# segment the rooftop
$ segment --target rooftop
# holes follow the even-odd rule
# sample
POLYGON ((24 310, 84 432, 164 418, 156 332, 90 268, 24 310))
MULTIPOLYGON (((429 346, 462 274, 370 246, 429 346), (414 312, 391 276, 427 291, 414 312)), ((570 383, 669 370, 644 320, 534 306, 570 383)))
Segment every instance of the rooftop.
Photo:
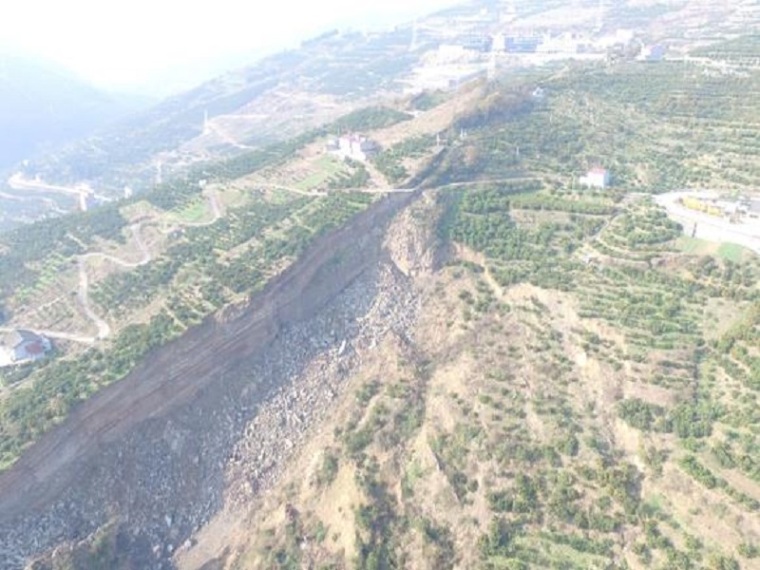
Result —
POLYGON ((16 330, 7 333, 0 337, 0 346, 7 348, 13 349, 26 342, 34 342, 40 340, 43 338, 31 331, 25 330, 16 330))

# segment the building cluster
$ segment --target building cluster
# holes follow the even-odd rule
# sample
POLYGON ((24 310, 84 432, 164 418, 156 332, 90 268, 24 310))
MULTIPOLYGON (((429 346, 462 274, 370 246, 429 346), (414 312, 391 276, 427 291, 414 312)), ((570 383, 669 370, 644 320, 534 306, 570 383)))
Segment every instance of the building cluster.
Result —
POLYGON ((0 367, 12 366, 36 361, 45 357, 52 349, 52 344, 50 340, 43 336, 27 330, 15 330, 0 336, 0 367))
POLYGON ((605 25, 606 11, 604 7, 576 10, 571 7, 557 8, 549 18, 533 14, 519 15, 514 2, 499 2, 474 14, 471 8, 447 11, 447 16, 414 25, 412 46, 435 45, 423 58, 423 64, 416 69, 409 90, 455 88, 460 84, 480 76, 492 77, 498 67, 528 64, 539 64, 566 59, 599 60, 637 60, 647 62, 659 61, 666 56, 666 45, 648 43, 630 29, 611 28, 605 25))
POLYGON ((364 136, 354 134, 350 134, 331 139, 327 142, 326 151, 344 159, 346 158, 361 162, 365 162, 380 151, 379 145, 374 141, 364 136))
MULTIPOLYGON (((494 34, 472 35, 467 33, 452 46, 475 52, 520 55, 554 56, 559 55, 569 57, 586 54, 595 54, 602 56, 617 54, 641 61, 661 61, 666 53, 666 47, 662 44, 646 44, 636 37, 631 30, 620 30, 604 36, 595 36, 587 32, 564 31, 556 33, 548 32, 539 33, 534 31, 498 32, 494 34)), ((442 48, 451 49, 452 45, 442 44, 442 48)))

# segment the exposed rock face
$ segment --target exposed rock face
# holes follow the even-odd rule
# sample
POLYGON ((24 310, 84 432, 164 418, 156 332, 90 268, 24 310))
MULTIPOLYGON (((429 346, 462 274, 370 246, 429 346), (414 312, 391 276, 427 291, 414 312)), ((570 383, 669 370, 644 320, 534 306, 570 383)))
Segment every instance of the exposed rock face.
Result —
POLYGON ((394 263, 405 275, 412 276, 428 274, 439 267, 441 262, 440 256, 441 252, 435 245, 437 240, 435 220, 437 216, 435 201, 433 194, 423 194, 418 201, 402 211, 394 220, 388 230, 385 245, 394 263))
POLYGON ((392 217, 412 197, 394 196, 382 200, 341 230, 320 240, 308 253, 245 306, 226 311, 221 318, 211 319, 151 356, 129 376, 81 406, 66 422, 30 449, 12 470, 0 476, 0 570, 21 568, 31 558, 64 542, 81 540, 109 522, 120 527, 117 543, 134 568, 172 568, 171 555, 226 502, 240 503, 273 481, 287 456, 309 427, 325 415, 357 359, 356 346, 371 346, 379 334, 391 329, 407 330, 414 318, 415 296, 405 276, 382 245, 392 217))

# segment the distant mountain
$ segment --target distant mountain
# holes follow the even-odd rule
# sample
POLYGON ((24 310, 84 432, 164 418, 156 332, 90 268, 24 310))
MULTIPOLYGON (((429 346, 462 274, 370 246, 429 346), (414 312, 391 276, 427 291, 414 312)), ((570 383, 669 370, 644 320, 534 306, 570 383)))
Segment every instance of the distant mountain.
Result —
POLYGON ((188 62, 171 65, 157 71, 137 84, 127 86, 131 92, 142 94, 157 101, 175 96, 191 90, 207 81, 235 70, 248 66, 253 62, 257 61, 268 55, 282 51, 277 49, 270 50, 248 50, 230 54, 225 54, 216 56, 212 55, 188 62))
MULTIPOLYGON (((666 41, 675 53, 694 42, 692 23, 699 20, 700 12, 684 0, 673 0, 670 12, 665 13, 664 3, 643 7, 632 0, 615 2, 600 13, 597 0, 577 0, 573 5, 584 10, 568 20, 570 11, 562 0, 518 0, 508 4, 495 0, 475 0, 390 28, 368 31, 336 29, 302 41, 299 46, 258 59, 171 97, 44 154, 39 154, 24 167, 24 175, 60 185, 90 184, 103 196, 120 197, 126 186, 139 193, 156 184, 186 174, 191 167, 244 153, 323 125, 355 109, 424 90, 445 90, 478 77, 524 69, 526 53, 508 54, 505 33, 516 33, 509 41, 531 45, 550 37, 549 29, 555 40, 543 55, 547 64, 557 58, 553 50, 563 49, 567 41, 574 42, 568 62, 575 57, 575 49, 584 51, 597 41, 596 53, 582 56, 605 59, 609 47, 619 40, 618 27, 629 30, 634 47, 666 41), (491 45, 497 36, 503 39, 501 48, 491 45)), ((743 27, 729 16, 735 7, 717 5, 708 16, 735 36, 743 27)), ((78 101, 83 106, 111 101, 106 95, 90 93, 78 101)), ((184 75, 181 68, 162 77, 165 89, 173 92, 175 80, 184 75)), ((213 62, 197 61, 197 70, 213 62)))
POLYGON ((108 94, 97 89, 55 64, 26 55, 7 50, 0 50, 0 169, 6 168, 46 148, 80 137, 136 108, 141 102, 136 98, 108 94))
POLYGON ((25 174, 64 184, 88 181, 105 193, 120 193, 125 185, 138 189, 148 188, 155 181, 158 163, 167 177, 193 162, 226 156, 294 135, 306 128, 318 126, 370 101, 383 93, 401 93, 403 86, 398 79, 411 72, 423 51, 409 49, 413 39, 412 25, 379 33, 335 32, 304 42, 299 48, 270 55, 249 66, 229 72, 185 92, 175 95, 120 122, 29 163, 25 174))

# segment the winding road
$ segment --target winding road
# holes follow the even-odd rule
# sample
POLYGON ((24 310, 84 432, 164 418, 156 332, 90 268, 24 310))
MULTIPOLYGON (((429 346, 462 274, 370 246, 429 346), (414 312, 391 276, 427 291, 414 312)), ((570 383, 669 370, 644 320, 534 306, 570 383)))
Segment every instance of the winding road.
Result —
MULTIPOLYGON (((129 226, 134 242, 142 255, 140 261, 130 261, 108 254, 100 252, 90 252, 77 256, 78 282, 77 299, 85 315, 95 326, 97 330, 96 337, 66 332, 36 329, 35 332, 49 338, 69 341, 86 344, 92 344, 111 336, 112 330, 109 324, 93 309, 89 293, 89 287, 90 283, 87 271, 87 261, 93 259, 101 259, 127 269, 134 269, 150 263, 154 258, 141 234, 142 223, 138 222, 129 226)), ((221 218, 223 214, 215 192, 211 192, 208 196, 209 205, 213 215, 211 220, 204 222, 188 222, 181 225, 187 226, 206 226, 212 224, 221 218)), ((0 333, 8 333, 22 327, 10 328, 0 327, 0 333)))
POLYGON ((22 202, 20 203, 33 202, 42 203, 53 211, 60 214, 66 214, 70 211, 61 208, 54 200, 43 195, 31 196, 20 196, 0 191, 0 199, 3 199, 15 202, 22 202))
MULTIPOLYGON (((97 331, 96 336, 92 336, 61 331, 34 329, 38 333, 50 338, 86 344, 93 344, 100 340, 106 339, 112 335, 111 327, 93 308, 89 292, 90 281, 87 269, 87 261, 93 259, 102 259, 126 269, 134 269, 150 263, 154 258, 141 234, 142 223, 136 223, 129 226, 134 241, 143 257, 138 261, 129 261, 103 252, 88 252, 77 257, 78 280, 77 299, 87 319, 92 322, 97 331)), ((212 216, 210 220, 201 222, 177 222, 169 231, 159 230, 165 234, 171 233, 176 226, 189 227, 199 227, 208 226, 219 220, 224 215, 215 191, 210 191, 207 196, 212 216)), ((12 178, 15 187, 55 190, 74 194, 82 191, 72 188, 52 186, 40 182, 24 180, 19 174, 12 178)), ((333 192, 359 192, 369 194, 402 194, 415 192, 417 188, 368 188, 341 189, 333 192)), ((307 196, 318 197, 329 195, 327 191, 309 191, 289 186, 268 183, 261 181, 260 187, 279 189, 307 196)), ((441 187, 456 187, 473 183, 448 183, 441 187)), ((15 329, 0 327, 0 332, 9 332, 15 329)), ((489 180, 489 182, 501 182, 506 180, 489 180)))

